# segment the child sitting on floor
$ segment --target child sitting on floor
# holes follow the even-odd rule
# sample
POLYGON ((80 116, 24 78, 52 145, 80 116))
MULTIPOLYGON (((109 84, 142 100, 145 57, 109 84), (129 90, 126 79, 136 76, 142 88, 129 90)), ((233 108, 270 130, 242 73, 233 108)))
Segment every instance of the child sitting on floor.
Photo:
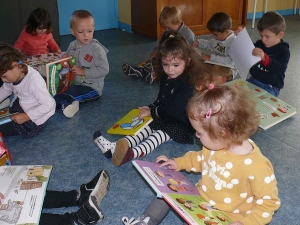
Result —
POLYGON ((66 53, 67 54, 76 57, 76 64, 72 69, 75 75, 75 85, 71 85, 63 94, 55 95, 56 107, 62 109, 65 116, 69 118, 73 117, 79 109, 79 103, 95 100, 101 97, 104 86, 104 80, 109 71, 109 66, 106 54, 109 52, 103 45, 93 38, 94 28, 95 30, 93 17, 87 10, 77 10, 71 15, 70 21, 71 33, 76 37, 75 41, 71 42, 66 53))
MULTIPOLYGON (((176 7, 169 6, 165 6, 161 12, 159 20, 160 24, 166 31, 171 30, 177 31, 179 33, 184 36, 189 43, 192 44, 195 39, 195 36, 193 32, 186 26, 182 20, 182 15, 180 9, 176 7)), ((141 67, 137 66, 133 66, 127 63, 122 65, 123 72, 128 76, 134 77, 138 79, 144 79, 150 84, 155 80, 155 76, 153 68, 152 63, 153 58, 156 56, 157 52, 157 47, 155 47, 150 56, 150 59, 145 62, 141 67)))
POLYGON ((186 107, 188 100, 192 95, 194 90, 194 83, 190 80, 201 79, 202 73, 201 69, 203 69, 202 64, 198 62, 197 56, 193 48, 182 35, 175 31, 171 30, 163 33, 160 39, 157 56, 154 62, 155 72, 160 81, 160 90, 157 98, 155 102, 147 106, 140 107, 140 118, 151 115, 153 119, 151 123, 143 129, 135 136, 127 136, 115 142, 111 142, 104 138, 100 131, 96 131, 93 138, 95 143, 101 150, 106 157, 112 157, 112 161, 115 166, 119 166, 135 158, 143 156, 150 153, 161 144, 170 140, 186 144, 191 144, 194 142, 193 137, 193 130, 186 114, 186 107))
MULTIPOLYGON (((202 178, 197 182, 196 186, 201 196, 212 206, 229 216, 233 221, 232 225, 248 225, 269 224, 272 219, 273 213, 279 208, 281 203, 278 194, 277 182, 274 174, 274 170, 271 163, 267 158, 263 156, 259 149, 249 137, 257 130, 259 123, 259 116, 255 109, 255 102, 250 99, 246 91, 242 90, 237 87, 230 86, 217 86, 212 82, 206 86, 208 89, 195 94, 189 102, 187 107, 189 119, 193 127, 196 131, 196 135, 200 140, 203 145, 202 151, 190 151, 183 156, 178 158, 170 159, 165 156, 161 156, 157 157, 156 162, 163 162, 160 167, 166 166, 170 169, 178 170, 184 170, 191 172, 202 173, 202 178)), ((163 199, 155 198, 138 219, 124 217, 122 220, 125 225, 154 225, 158 224, 163 220, 170 210, 169 206, 163 199)))
POLYGON ((38 8, 31 12, 27 20, 26 24, 19 37, 17 41, 15 42, 14 47, 28 56, 40 54, 44 54, 49 53, 49 48, 54 52, 61 53, 61 51, 55 40, 53 39, 51 23, 50 15, 46 10, 41 8, 38 8))

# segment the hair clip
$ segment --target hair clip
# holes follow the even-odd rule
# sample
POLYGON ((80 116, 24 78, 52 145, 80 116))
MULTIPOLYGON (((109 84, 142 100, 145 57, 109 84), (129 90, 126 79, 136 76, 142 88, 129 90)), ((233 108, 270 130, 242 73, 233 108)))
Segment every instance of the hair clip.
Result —
POLYGON ((209 90, 215 89, 213 88, 215 87, 213 83, 210 83, 208 87, 209 90))
POLYGON ((20 59, 18 62, 18 65, 21 65, 22 63, 22 61, 20 59))
POLYGON ((209 119, 210 118, 212 113, 212 109, 210 107, 206 114, 206 119, 209 119))
POLYGON ((170 38, 174 38, 175 36, 171 34, 169 37, 170 38))

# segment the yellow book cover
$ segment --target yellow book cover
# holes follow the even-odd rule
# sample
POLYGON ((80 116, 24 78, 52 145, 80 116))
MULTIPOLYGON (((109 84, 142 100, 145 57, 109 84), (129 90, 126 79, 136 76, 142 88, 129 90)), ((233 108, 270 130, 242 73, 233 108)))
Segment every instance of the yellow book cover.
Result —
POLYGON ((110 134, 127 135, 137 135, 140 131, 141 129, 145 127, 153 120, 151 116, 145 117, 143 119, 139 118, 139 115, 140 109, 134 108, 136 109, 133 109, 129 112, 112 126, 112 127, 106 132, 110 134))

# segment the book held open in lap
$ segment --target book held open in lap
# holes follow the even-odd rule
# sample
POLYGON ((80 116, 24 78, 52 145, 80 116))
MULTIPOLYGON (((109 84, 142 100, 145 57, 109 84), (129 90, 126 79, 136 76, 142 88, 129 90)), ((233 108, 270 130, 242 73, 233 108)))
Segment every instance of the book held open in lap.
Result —
POLYGON ((145 127, 153 121, 151 120, 153 120, 151 116, 144 117, 143 119, 139 118, 139 115, 140 109, 136 108, 131 110, 128 113, 118 121, 107 131, 109 134, 128 135, 136 135, 145 127))
POLYGON ((238 87, 247 91, 252 99, 256 102, 256 108, 260 115, 260 124, 259 126, 265 130, 286 119, 296 114, 296 109, 287 103, 286 103, 277 97, 273 96, 263 89, 249 82, 243 80, 240 78, 224 84, 225 85, 238 87))
POLYGON ((224 213, 218 210, 211 205, 202 197, 200 195, 197 189, 181 172, 169 169, 165 167, 159 167, 159 164, 154 162, 148 162, 140 160, 134 160, 132 162, 134 166, 144 178, 157 194, 157 197, 162 198, 190 225, 202 224, 209 225, 224 225, 232 223, 232 220, 224 213))
POLYGON ((52 166, 46 165, 26 165, 22 166, 0 166, 0 171, 0 225, 7 225, 11 224, 20 225, 28 224, 35 225, 39 224, 39 221, 42 209, 45 193, 52 168, 52 166))

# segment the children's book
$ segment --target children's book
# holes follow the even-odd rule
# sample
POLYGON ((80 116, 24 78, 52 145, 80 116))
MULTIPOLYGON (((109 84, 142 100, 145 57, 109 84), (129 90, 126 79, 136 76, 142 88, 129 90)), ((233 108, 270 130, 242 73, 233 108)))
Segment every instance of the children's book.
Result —
POLYGON ((249 71, 252 66, 260 61, 261 59, 260 57, 254 56, 253 57, 252 52, 255 47, 245 27, 237 36, 235 40, 232 43, 229 49, 229 55, 230 57, 233 61, 236 67, 239 72, 240 77, 244 80, 246 80, 249 71))
POLYGON ((71 85, 75 84, 75 76, 72 71, 72 67, 76 64, 76 58, 71 56, 65 57, 63 53, 59 54, 53 53, 48 54, 43 54, 31 56, 27 58, 27 63, 35 69, 39 71, 46 81, 49 92, 52 96, 63 93, 71 85))
POLYGON ((0 110, 0 125, 3 124, 4 124, 11 121, 10 116, 18 113, 9 113, 9 107, 7 107, 0 110))
POLYGON ((265 130, 286 119, 296 114, 296 109, 287 103, 276 97, 270 94, 266 91, 240 78, 224 84, 230 86, 236 86, 247 91, 251 97, 256 103, 256 108, 259 113, 260 117, 260 124, 259 126, 265 130))
POLYGON ((123 117, 118 121, 107 131, 109 134, 128 135, 136 135, 153 120, 151 116, 144 117, 143 119, 139 118, 139 115, 140 109, 135 108, 137 109, 133 109, 130 111, 123 117))
POLYGON ((235 67, 235 66, 227 64, 220 63, 207 60, 203 62, 210 64, 217 65, 230 68, 230 69, 234 69, 235 67))
POLYGON ((33 225, 38 225, 42 209, 45 193, 52 167, 48 165, 26 165, 22 166, 1 166, 0 169, 0 224, 5 225, 13 224, 18 225, 30 224, 33 225))
POLYGON ((232 223, 232 220, 224 213, 215 208, 211 205, 202 197, 200 195, 196 187, 179 171, 171 170, 166 167, 159 167, 159 164, 154 162, 148 162, 140 160, 133 160, 133 164, 135 167, 157 194, 157 197, 162 198, 190 225, 202 224, 217 225, 224 225, 232 223))

